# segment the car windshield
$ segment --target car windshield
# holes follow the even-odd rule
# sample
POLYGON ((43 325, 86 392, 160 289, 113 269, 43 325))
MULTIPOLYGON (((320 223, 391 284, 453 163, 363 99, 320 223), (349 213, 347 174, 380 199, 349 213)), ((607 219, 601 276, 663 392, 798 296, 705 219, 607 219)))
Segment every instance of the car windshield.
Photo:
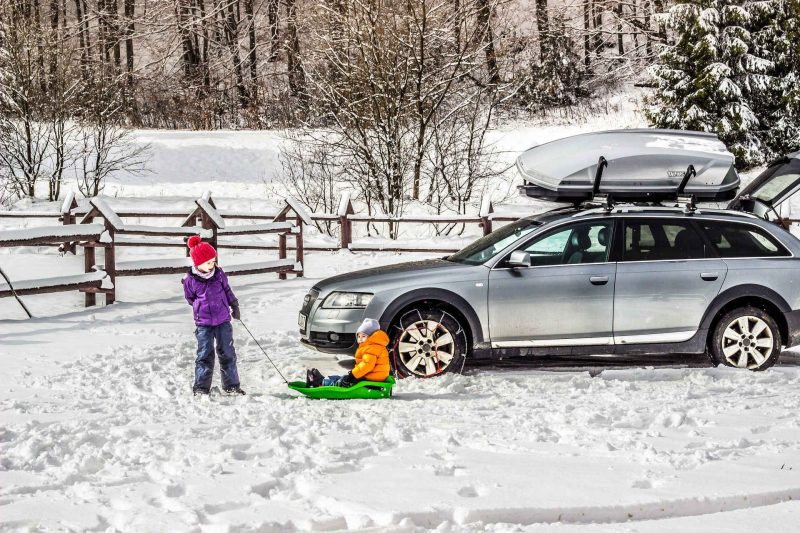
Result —
POLYGON ((474 242, 468 246, 456 253, 447 257, 447 260, 467 264, 477 265, 482 264, 495 256, 512 243, 531 232, 542 225, 542 222, 530 219, 524 219, 505 226, 474 242))

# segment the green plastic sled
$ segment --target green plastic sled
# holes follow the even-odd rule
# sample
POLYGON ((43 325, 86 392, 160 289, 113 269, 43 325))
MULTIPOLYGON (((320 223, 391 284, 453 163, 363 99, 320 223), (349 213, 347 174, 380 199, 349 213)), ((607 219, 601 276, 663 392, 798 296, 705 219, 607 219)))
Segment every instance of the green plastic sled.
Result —
POLYGON ((359 382, 350 387, 326 386, 309 388, 305 386, 305 382, 297 381, 288 383, 289 388, 297 391, 309 397, 319 399, 376 399, 387 398, 392 395, 392 388, 395 383, 394 377, 390 376, 383 382, 365 381, 359 382))

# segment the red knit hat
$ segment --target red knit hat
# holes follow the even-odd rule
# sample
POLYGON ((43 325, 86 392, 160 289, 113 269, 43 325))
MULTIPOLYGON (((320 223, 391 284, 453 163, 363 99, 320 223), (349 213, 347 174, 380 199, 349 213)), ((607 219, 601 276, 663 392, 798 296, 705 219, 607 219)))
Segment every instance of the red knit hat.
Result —
POLYGON ((198 266, 216 257, 216 251, 210 244, 203 242, 200 236, 195 235, 188 238, 187 244, 190 250, 190 255, 195 266, 198 266))

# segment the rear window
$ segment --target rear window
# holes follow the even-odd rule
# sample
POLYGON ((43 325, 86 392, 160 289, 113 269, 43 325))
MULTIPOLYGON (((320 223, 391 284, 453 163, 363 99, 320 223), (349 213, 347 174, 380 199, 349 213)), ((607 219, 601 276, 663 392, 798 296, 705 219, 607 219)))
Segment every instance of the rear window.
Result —
POLYGON ((726 258, 747 257, 776 257, 791 256, 790 252, 776 239, 765 230, 757 226, 732 222, 710 221, 699 221, 700 224, 720 257, 726 258))
POLYGON ((747 192, 750 196, 768 204, 772 204, 782 202, 788 194, 792 193, 800 184, 800 160, 793 158, 788 161, 784 160, 770 166, 763 174, 756 178, 755 183, 760 183, 760 185, 747 192))
POLYGON ((625 221, 625 245, 623 257, 624 261, 680 260, 704 258, 705 254, 705 247, 701 238, 690 223, 681 221, 639 220, 634 219, 625 221))

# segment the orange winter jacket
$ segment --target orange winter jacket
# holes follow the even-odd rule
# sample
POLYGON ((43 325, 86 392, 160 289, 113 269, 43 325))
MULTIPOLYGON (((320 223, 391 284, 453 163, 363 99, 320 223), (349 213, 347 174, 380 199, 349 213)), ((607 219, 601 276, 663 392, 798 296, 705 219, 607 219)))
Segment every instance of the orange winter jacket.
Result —
POLYGON ((383 330, 378 330, 367 338, 363 343, 358 346, 355 356, 356 365, 351 372, 355 378, 381 382, 386 380, 390 372, 390 366, 387 348, 390 341, 388 336, 383 330))

